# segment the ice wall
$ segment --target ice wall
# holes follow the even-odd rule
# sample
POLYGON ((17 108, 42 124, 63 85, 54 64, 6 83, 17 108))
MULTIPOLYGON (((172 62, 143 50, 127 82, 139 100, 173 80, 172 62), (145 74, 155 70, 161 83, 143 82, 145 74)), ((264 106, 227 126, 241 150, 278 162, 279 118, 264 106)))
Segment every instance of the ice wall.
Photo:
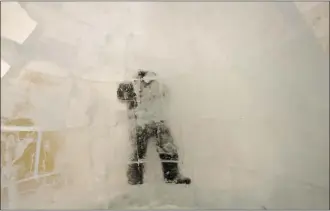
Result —
POLYGON ((295 2, 296 5, 300 12, 304 17, 305 20, 309 26, 313 29, 315 37, 319 40, 319 42, 323 47, 325 51, 329 54, 329 38, 328 40, 329 34, 329 2, 295 2))
MULTIPOLYGON (((80 82, 81 96, 97 94, 98 103, 94 109, 94 123, 87 129, 71 131, 72 167, 73 173, 81 183, 95 176, 89 174, 93 167, 83 164, 91 161, 85 156, 90 150, 89 141, 96 143, 94 158, 101 167, 105 163, 112 166, 108 192, 114 192, 123 187, 114 183, 125 184, 124 168, 125 142, 124 126, 113 135, 108 134, 108 126, 115 123, 120 105, 114 100, 115 84, 127 69, 143 67, 171 77, 164 79, 171 91, 171 126, 180 148, 183 163, 182 171, 193 178, 193 185, 182 193, 158 183, 146 185, 144 202, 148 204, 153 200, 165 200, 162 195, 167 194, 180 199, 175 193, 181 193, 181 206, 198 208, 309 209, 327 208, 329 203, 329 150, 328 123, 329 109, 328 75, 329 60, 302 19, 293 3, 210 3, 195 2, 185 3, 60 3, 56 4, 27 3, 26 7, 42 27, 41 38, 29 41, 30 48, 38 44, 39 48, 32 51, 36 58, 48 59, 84 78, 94 80, 80 82), (127 48, 127 37, 132 33, 140 33, 146 45, 138 43, 135 47, 139 59, 131 62, 127 48), (37 56, 44 51, 44 57, 37 56), (162 194, 149 194, 157 192, 162 194)), ((80 186, 67 192, 69 196, 86 190, 80 186)), ((87 111, 90 101, 80 105, 87 111)), ((122 209, 129 204, 121 204, 122 209)), ((89 196, 79 195, 81 199, 89 196)))
MULTIPOLYGON (((219 192, 230 194, 231 206, 242 207, 264 202, 267 208, 279 208, 326 205, 328 196, 328 128, 328 61, 309 30, 301 20, 293 5, 287 4, 222 4, 218 8, 214 2, 193 7, 181 6, 188 10, 198 9, 208 11, 202 15, 186 16, 176 7, 171 7, 171 16, 179 16, 170 25, 163 6, 154 6, 150 26, 159 26, 157 33, 165 34, 166 39, 179 40, 173 49, 180 52, 180 47, 189 41, 189 52, 182 56, 183 60, 192 60, 193 64, 188 67, 191 72, 189 77, 177 79, 171 86, 176 104, 175 108, 181 111, 175 114, 180 119, 185 131, 182 140, 186 162, 187 170, 194 175, 195 183, 201 184, 199 194, 203 195, 213 189, 219 200, 213 206, 224 197, 219 192)), ((210 206, 201 201, 202 206, 210 206)))

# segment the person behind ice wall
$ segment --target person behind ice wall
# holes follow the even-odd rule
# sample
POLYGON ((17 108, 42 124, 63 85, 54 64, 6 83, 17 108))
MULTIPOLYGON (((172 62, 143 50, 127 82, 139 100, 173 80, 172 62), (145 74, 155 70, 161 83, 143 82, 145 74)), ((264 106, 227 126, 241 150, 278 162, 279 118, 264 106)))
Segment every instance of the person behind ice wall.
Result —
POLYGON ((180 174, 178 163, 178 152, 172 135, 165 121, 163 107, 163 99, 169 94, 161 87, 165 87, 156 80, 155 81, 156 73, 149 71, 139 70, 133 82, 124 82, 120 83, 117 92, 117 96, 120 101, 127 104, 128 110, 128 117, 132 126, 130 130, 130 139, 132 146, 132 152, 127 172, 128 183, 132 185, 143 184, 144 172, 144 163, 140 162, 146 155, 148 142, 151 138, 155 138, 156 141, 157 151, 161 160, 163 176, 166 183, 183 184, 191 184, 191 179, 180 174))

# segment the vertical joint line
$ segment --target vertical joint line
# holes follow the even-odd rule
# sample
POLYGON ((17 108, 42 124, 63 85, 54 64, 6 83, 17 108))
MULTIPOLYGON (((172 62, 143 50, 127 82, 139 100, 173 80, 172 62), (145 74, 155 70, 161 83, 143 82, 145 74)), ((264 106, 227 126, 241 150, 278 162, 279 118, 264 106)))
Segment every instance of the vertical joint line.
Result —
POLYGON ((40 129, 38 129, 37 132, 37 139, 35 155, 34 173, 34 176, 37 177, 39 172, 40 155, 41 151, 41 143, 42 133, 40 129))

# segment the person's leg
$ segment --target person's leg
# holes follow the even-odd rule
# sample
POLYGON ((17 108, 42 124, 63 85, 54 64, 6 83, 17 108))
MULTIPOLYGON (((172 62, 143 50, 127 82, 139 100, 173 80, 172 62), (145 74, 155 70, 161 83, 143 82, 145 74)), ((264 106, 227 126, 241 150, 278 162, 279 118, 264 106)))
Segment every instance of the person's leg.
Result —
POLYGON ((130 139, 132 146, 132 153, 130 158, 130 162, 128 166, 127 173, 128 183, 132 185, 143 184, 144 168, 144 164, 142 161, 145 157, 147 150, 148 140, 148 136, 147 131, 143 128, 139 126, 136 127, 132 130, 130 139))
POLYGON ((173 137, 170 132, 169 128, 166 126, 164 122, 162 122, 157 125, 157 151, 161 160, 164 179, 166 183, 185 184, 189 184, 191 183, 191 179, 180 174, 178 163, 179 158, 176 145, 174 143, 173 137))

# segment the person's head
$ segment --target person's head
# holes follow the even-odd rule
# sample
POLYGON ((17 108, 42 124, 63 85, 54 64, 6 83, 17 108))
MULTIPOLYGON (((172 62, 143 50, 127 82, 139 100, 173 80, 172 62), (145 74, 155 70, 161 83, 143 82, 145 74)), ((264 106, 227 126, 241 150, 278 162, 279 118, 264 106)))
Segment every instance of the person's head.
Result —
POLYGON ((143 70, 140 69, 137 74, 137 78, 140 79, 141 83, 145 84, 143 85, 148 85, 155 81, 155 78, 157 74, 156 73, 151 71, 143 70))

